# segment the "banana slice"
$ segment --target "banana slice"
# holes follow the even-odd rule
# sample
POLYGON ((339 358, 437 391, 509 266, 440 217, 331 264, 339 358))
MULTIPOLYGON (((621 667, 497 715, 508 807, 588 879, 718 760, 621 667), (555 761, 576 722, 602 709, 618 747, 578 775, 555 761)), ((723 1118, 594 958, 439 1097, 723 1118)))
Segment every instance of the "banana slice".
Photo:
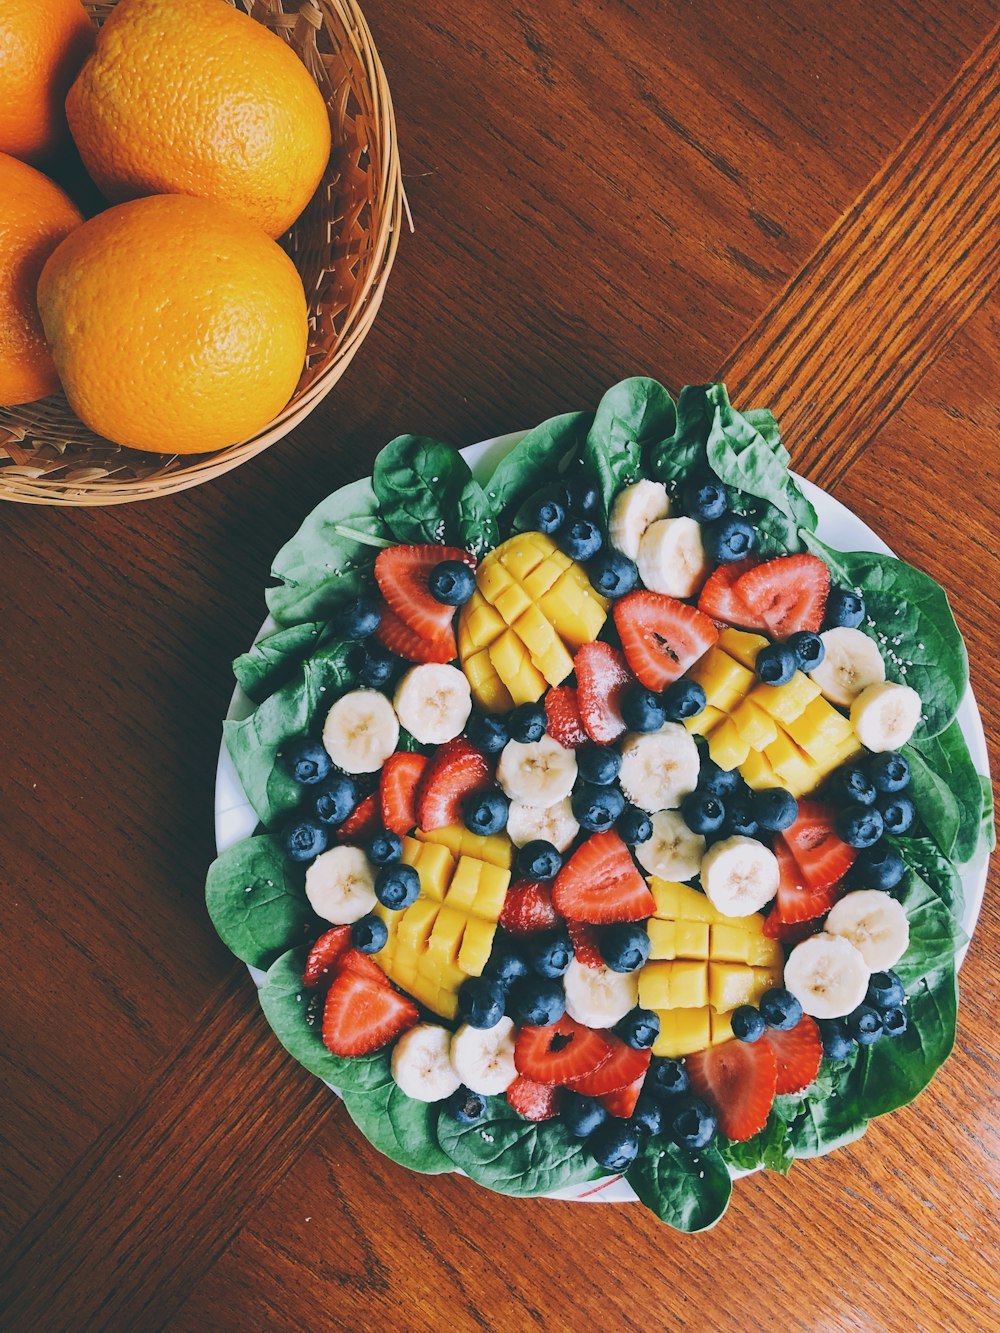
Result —
POLYGON ((638 971, 627 974, 617 973, 605 967, 594 968, 583 965, 573 958, 563 978, 565 991, 566 1012, 577 1022, 596 1029, 612 1027, 627 1015, 638 1003, 638 971))
POLYGON ((690 517, 660 519, 650 525, 641 537, 637 561, 640 578, 647 589, 676 598, 687 598, 696 596, 710 573, 710 565, 703 545, 700 525, 690 517))
POLYGON ((648 873, 669 881, 687 881, 697 875, 701 867, 706 845, 704 837, 691 831, 678 811, 669 810, 654 813, 651 820, 653 831, 651 838, 635 847, 634 853, 640 864, 648 873))
POLYGON ((779 864, 773 852, 755 839, 744 836, 731 836, 714 844, 704 857, 701 864, 701 882, 706 895, 717 910, 727 916, 740 917, 758 912, 775 897, 779 883, 779 864))
POLYGON ((671 507, 665 484, 648 480, 642 480, 624 488, 614 500, 610 512, 608 533, 610 544, 633 561, 637 560, 641 540, 648 527, 654 522, 669 517, 671 507))
POLYGON ((320 854, 308 867, 305 877, 306 895, 316 915, 334 924, 352 924, 373 910, 377 901, 374 889, 374 870, 361 848, 346 845, 332 848, 320 854))
POLYGON ((922 706, 919 694, 909 686, 890 682, 881 682, 867 686, 851 703, 850 718, 857 737, 868 750, 882 752, 897 750, 908 742, 921 718, 922 706))
POLYGON ((514 1061, 514 1025, 511 1018, 504 1016, 492 1029, 478 1029, 465 1024, 459 1027, 452 1038, 450 1052, 452 1065, 460 1081, 472 1091, 485 1096, 501 1095, 518 1076, 514 1061))
POLYGON ((450 1096, 461 1084, 451 1060, 452 1033, 440 1025, 420 1024, 407 1031, 397 1042, 391 1057, 391 1075, 403 1093, 416 1100, 426 1102, 437 1102, 450 1096))
POLYGON ((657 732, 642 734, 630 733, 626 736, 621 750, 622 758, 619 780, 626 797, 648 813, 678 808, 683 798, 694 790, 697 785, 700 767, 700 757, 693 737, 680 723, 667 723, 657 732))
POLYGON ((573 814, 571 801, 568 796, 551 806, 544 808, 524 804, 518 801, 512 801, 509 806, 506 833, 516 847, 522 847, 534 840, 542 840, 550 843, 560 852, 566 851, 579 833, 580 825, 573 814))
POLYGON ((906 952, 909 942, 909 921, 902 904, 885 892, 878 890, 859 890, 847 894, 831 909, 825 924, 825 933, 848 940, 862 955, 870 972, 889 970, 896 965, 906 952))
POLYGON ((345 772, 353 774, 378 772, 396 748, 399 737, 399 723, 391 702, 379 691, 365 689, 351 692, 341 697, 331 708, 325 720, 322 737, 324 746, 334 763, 345 772))
POLYGON ((496 771, 497 779, 509 800, 547 809, 569 795, 577 778, 577 762, 574 752, 563 747, 550 736, 543 736, 539 741, 524 743, 511 740, 503 749, 496 771))
POLYGON ((808 674, 830 702, 846 707, 850 706, 858 695, 870 685, 885 680, 885 665, 876 643, 858 628, 837 627, 824 632, 821 636, 825 651, 823 661, 808 674))
POLYGON ((865 999, 870 974, 864 958, 858 949, 846 938, 820 933, 796 945, 786 960, 783 985, 799 1000, 805 1013, 820 1019, 843 1017, 853 1012, 865 999))
POLYGON ((409 669, 398 683, 393 702, 399 722, 419 743, 441 745, 459 735, 468 721, 472 706, 471 688, 462 670, 448 664, 420 664, 409 669))

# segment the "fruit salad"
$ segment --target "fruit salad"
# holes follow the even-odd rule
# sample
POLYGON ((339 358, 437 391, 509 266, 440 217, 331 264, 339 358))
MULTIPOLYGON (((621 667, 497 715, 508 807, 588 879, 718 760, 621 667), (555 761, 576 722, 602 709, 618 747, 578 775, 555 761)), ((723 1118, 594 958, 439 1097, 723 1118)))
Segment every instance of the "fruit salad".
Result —
POLYGON ((481 485, 455 450, 422 437, 400 436, 379 454, 372 477, 329 496, 276 558, 267 602, 277 627, 234 664, 253 711, 226 726, 226 744, 261 827, 212 865, 206 897, 220 935, 241 959, 264 970, 261 1005, 287 1050, 341 1093, 350 1116, 376 1147, 417 1172, 455 1170, 505 1194, 537 1195, 619 1175, 669 1225, 695 1231, 718 1221, 741 1171, 779 1169, 856 1139, 872 1119, 912 1100, 953 1047, 963 904, 959 868, 992 846, 990 786, 976 771, 954 715, 967 687, 966 653, 942 588, 892 556, 835 551, 816 536, 817 514, 794 478, 772 413, 734 410, 723 384, 684 388, 677 401, 651 379, 631 379, 611 388, 593 414, 566 414, 529 431, 481 485))

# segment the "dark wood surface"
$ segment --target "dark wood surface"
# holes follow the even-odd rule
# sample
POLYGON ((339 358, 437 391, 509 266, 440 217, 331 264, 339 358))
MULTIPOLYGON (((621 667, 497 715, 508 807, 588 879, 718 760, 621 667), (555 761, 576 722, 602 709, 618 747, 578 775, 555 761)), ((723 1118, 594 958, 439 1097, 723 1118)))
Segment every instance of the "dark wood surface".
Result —
POLYGON ((293 435, 231 475, 173 498, 118 509, 59 512, 7 505, 4 515, 2 826, 2 1239, 7 1245, 0 1325, 13 1329, 563 1329, 603 1323, 624 1328, 972 1330, 997 1327, 996 874, 965 967, 957 1054, 923 1097, 829 1159, 739 1184, 728 1217, 708 1236, 677 1237, 640 1209, 502 1200, 456 1178, 417 1178, 380 1158, 351 1127, 338 1103, 281 1051, 259 1013, 249 979, 215 938, 203 907, 219 731, 231 688, 229 661, 257 631, 270 557, 320 497, 365 472, 380 444, 405 429, 463 444, 589 404, 621 375, 647 372, 674 386, 725 375, 736 403, 776 406, 796 464, 947 587, 969 645, 973 682, 995 756, 1000 718, 996 623, 998 458, 997 280, 1000 257, 997 9, 983 0, 645 2, 554 0, 533 9, 475 0, 404 7, 373 0, 366 7, 394 92, 414 234, 404 237, 379 320, 340 386, 293 435))

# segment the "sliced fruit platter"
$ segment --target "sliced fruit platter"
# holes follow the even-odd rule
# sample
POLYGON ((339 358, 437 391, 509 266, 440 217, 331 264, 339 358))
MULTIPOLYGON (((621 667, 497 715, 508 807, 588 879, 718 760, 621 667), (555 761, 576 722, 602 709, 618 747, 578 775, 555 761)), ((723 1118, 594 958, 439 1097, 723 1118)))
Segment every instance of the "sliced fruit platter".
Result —
POLYGON ((725 1212, 735 1175, 762 1167, 780 1170, 860 1137, 870 1120, 912 1101, 952 1049, 957 1014, 956 958, 966 941, 962 874, 992 847, 992 790, 972 759, 958 713, 973 717, 964 646, 942 589, 926 575, 880 551, 840 552, 818 536, 819 520, 767 410, 736 411, 723 384, 687 387, 676 401, 655 381, 635 377, 609 389, 595 412, 560 415, 481 459, 476 478, 459 452, 424 437, 400 436, 378 455, 373 474, 323 501, 275 559, 266 600, 274 625, 234 664, 243 706, 225 725, 226 765, 259 822, 253 835, 226 846, 208 874, 207 904, 222 939, 258 973, 263 1010, 286 1049, 339 1092, 353 1121, 379 1150, 417 1172, 459 1171, 510 1195, 598 1192, 612 1181, 680 1230, 709 1227, 725 1212))

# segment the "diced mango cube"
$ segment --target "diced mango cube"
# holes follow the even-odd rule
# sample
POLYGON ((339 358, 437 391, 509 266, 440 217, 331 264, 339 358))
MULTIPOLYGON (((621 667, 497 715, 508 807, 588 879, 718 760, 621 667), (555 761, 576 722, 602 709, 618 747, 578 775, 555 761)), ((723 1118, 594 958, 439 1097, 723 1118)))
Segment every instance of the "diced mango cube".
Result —
POLYGON ((701 1008, 671 1009, 659 1011, 660 1032, 652 1048, 655 1055, 671 1058, 676 1058, 705 1048, 710 1043, 710 1011, 706 1006, 701 1008))
POLYGON ((522 587, 533 601, 539 602, 561 575, 572 563, 562 552, 557 552, 555 556, 545 559, 523 579, 522 587))
POLYGON ((731 1024, 731 1012, 720 1013, 714 1010, 710 1010, 710 1043, 713 1047, 725 1041, 733 1039, 733 1032, 731 1024))
POLYGON ((699 714, 692 718, 686 719, 683 724, 691 734, 696 735, 707 736, 716 725, 726 716, 722 710, 711 705, 706 705, 699 714))
POLYGON ((709 958, 710 926, 705 921, 679 920, 675 924, 676 957, 684 959, 705 959, 709 958))
POLYGON ((716 923, 711 926, 711 942, 710 955, 713 961, 723 961, 749 963, 752 938, 747 932, 734 925, 726 923, 716 923))
POLYGON ((487 836, 476 835, 460 824, 427 831, 417 829, 413 837, 425 843, 439 844, 448 849, 455 859, 463 855, 498 866, 509 869, 513 860, 513 846, 509 838, 504 833, 487 836))
POLYGON ((549 684, 557 685, 573 671, 573 660, 553 627, 538 606, 532 604, 513 624, 513 628, 527 648, 534 665, 545 677, 549 684))
POLYGON ((427 945, 427 957, 439 957, 443 961, 453 964, 457 963, 460 947, 468 919, 466 914, 456 910, 446 904, 440 908, 427 945))
POLYGON ((673 920, 663 920, 653 917, 647 923, 647 931, 650 941, 650 960, 673 960, 677 955, 676 937, 677 933, 677 922, 673 920))
POLYGON ((515 705, 535 701, 541 697, 547 687, 545 679, 532 664, 528 652, 513 629, 508 629, 488 647, 488 651, 491 663, 506 687, 515 705))
POLYGON ((448 906, 468 914, 474 910, 480 883, 480 871, 485 868, 483 863, 467 856, 460 856, 449 886, 445 900, 448 906))
POLYGON ((479 916, 489 920, 496 921, 501 913, 510 881, 510 870, 483 862, 477 862, 478 870, 478 885, 473 910, 479 916))
POLYGON ((667 965, 671 968, 669 985, 671 1008, 689 1008, 703 1006, 708 1002, 708 967, 705 962, 692 960, 676 960, 667 965))
POLYGON ((783 967, 780 962, 770 966, 761 967, 753 966, 753 989, 750 1003, 756 1004, 765 991, 780 985, 783 977, 783 967))
POLYGON ((494 605, 507 625, 511 625, 533 605, 532 600, 520 584, 511 582, 510 586, 506 588, 495 598, 494 605))
POLYGON ((755 790, 760 790, 782 786, 781 781, 774 772, 765 754, 752 748, 746 759, 740 767, 741 774, 748 785, 755 790))
POLYGON ((762 935, 752 935, 748 937, 748 948, 746 961, 754 967, 766 968, 772 973, 777 970, 780 983, 780 976, 783 971, 784 954, 779 942, 762 935))
POLYGON ((795 796, 803 795, 817 786, 824 776, 824 772, 813 763, 788 735, 782 732, 772 744, 765 749, 765 754, 774 772, 795 796))
POLYGON ((708 703, 726 713, 742 698, 746 695, 754 683, 754 673, 726 653, 716 644, 696 663, 689 673, 690 677, 700 683, 705 690, 708 703))
MULTIPOLYGON (((514 579, 499 559, 487 558, 480 562, 476 572, 476 580, 478 592, 486 603, 492 605, 503 592, 514 585, 514 579)), ((477 604, 474 596, 467 605, 474 608, 477 604)))
POLYGON ((639 974, 639 1005, 645 1008, 660 1010, 669 1009, 671 1005, 670 994, 671 962, 647 962, 642 968, 639 974))
POLYGON ((398 931, 400 945, 419 953, 425 949, 440 907, 439 903, 426 898, 418 898, 413 904, 400 912, 398 931))
POLYGON ((666 919, 710 922, 716 919, 718 914, 709 899, 700 891, 686 884, 662 880, 654 876, 650 878, 649 883, 655 905, 655 915, 666 919))
POLYGON ((709 964, 708 991, 710 1005, 719 1012, 728 1011, 740 1005, 752 1003, 755 984, 754 971, 744 964, 712 960, 709 964))
POLYGON ((483 648, 462 661, 462 668, 467 678, 476 701, 486 710, 492 712, 510 711, 514 705, 513 699, 492 663, 488 648, 483 648))
POLYGON ((477 590, 463 610, 460 620, 460 634, 463 630, 468 636, 473 649, 486 646, 502 633, 506 626, 502 617, 477 590))
POLYGON ((403 841, 402 861, 416 869, 420 878, 421 892, 425 897, 439 901, 443 899, 454 869, 454 860, 449 850, 443 845, 424 843, 414 838, 406 837, 403 841))
POLYGON ((746 698, 735 707, 730 715, 731 720, 740 736, 753 751, 761 751, 777 737, 778 729, 774 719, 755 703, 752 698, 746 698))
POLYGON ((756 657, 760 649, 768 645, 768 639, 758 634, 732 628, 728 628, 721 633, 718 641, 719 647, 751 672, 755 672, 756 657))
POLYGON ((777 686, 759 684, 752 691, 750 697, 774 719, 784 724, 794 721, 820 693, 819 687, 806 675, 797 671, 787 683, 777 686))
POLYGON ((731 770, 739 767, 747 758, 750 752, 749 744, 740 736, 731 718, 727 718, 714 728, 708 739, 709 753, 714 762, 724 769, 731 770))
POLYGON ((541 533, 529 532, 514 536, 497 548, 495 555, 500 564, 511 574, 516 581, 520 582, 546 558, 556 553, 558 549, 550 539, 541 533))
POLYGON ((785 728, 788 734, 808 756, 822 766, 830 762, 841 744, 854 737, 853 728, 849 720, 841 714, 824 698, 816 697, 798 717, 787 724, 785 728))
POLYGON ((458 958, 458 966, 469 976, 480 976, 489 959, 497 927, 495 922, 491 922, 475 917, 469 917, 458 958))
POLYGON ((543 597, 541 604, 547 617, 563 641, 574 651, 584 644, 596 639, 607 618, 606 602, 595 593, 588 584, 584 589, 568 569, 543 597))

